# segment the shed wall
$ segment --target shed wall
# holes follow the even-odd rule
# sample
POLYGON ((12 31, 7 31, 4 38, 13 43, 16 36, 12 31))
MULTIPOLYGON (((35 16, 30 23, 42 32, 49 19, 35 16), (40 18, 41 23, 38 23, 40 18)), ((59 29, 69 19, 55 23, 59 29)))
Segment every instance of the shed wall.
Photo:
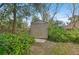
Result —
POLYGON ((47 39, 48 37, 48 24, 46 23, 33 23, 31 26, 31 34, 37 39, 41 38, 42 39, 47 39))

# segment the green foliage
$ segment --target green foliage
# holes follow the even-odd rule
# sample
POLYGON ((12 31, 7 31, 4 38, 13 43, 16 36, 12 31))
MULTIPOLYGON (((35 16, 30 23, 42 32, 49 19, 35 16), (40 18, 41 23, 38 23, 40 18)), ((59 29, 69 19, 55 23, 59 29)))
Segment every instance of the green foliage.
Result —
POLYGON ((13 54, 11 55, 16 54, 16 55, 21 54, 29 54, 30 53, 30 49, 31 45, 34 41, 33 39, 35 39, 27 33, 19 33, 15 34, 9 33, 0 33, 0 54, 13 54))
POLYGON ((66 35, 70 40, 71 41, 75 43, 79 43, 79 29, 74 29, 66 31, 66 35))
POLYGON ((54 41, 57 42, 70 42, 79 43, 79 29, 75 29, 67 30, 63 28, 56 25, 49 25, 49 27, 48 32, 49 32, 48 36, 48 40, 54 41))
POLYGON ((65 35, 64 36, 64 32, 65 32, 63 28, 56 26, 58 27, 51 27, 49 30, 49 40, 52 40, 58 42, 64 42, 69 41, 65 35))

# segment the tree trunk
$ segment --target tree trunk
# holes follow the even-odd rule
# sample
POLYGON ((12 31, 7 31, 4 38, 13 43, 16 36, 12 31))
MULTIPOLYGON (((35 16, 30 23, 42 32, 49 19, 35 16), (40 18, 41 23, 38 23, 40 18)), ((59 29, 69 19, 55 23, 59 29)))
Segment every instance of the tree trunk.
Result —
POLYGON ((13 10, 13 19, 14 17, 12 29, 12 33, 15 33, 16 31, 16 3, 14 3, 13 6, 14 7, 13 10))
POLYGON ((72 7, 73 5, 72 16, 73 28, 75 28, 75 16, 76 6, 73 2, 72 7))

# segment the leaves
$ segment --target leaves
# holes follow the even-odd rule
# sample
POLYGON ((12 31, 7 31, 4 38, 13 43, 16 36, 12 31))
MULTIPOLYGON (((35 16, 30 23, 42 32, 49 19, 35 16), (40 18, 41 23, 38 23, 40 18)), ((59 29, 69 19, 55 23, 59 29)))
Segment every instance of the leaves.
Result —
POLYGON ((63 28, 58 26, 54 24, 49 23, 49 26, 48 33, 49 31, 48 35, 48 37, 49 35, 48 40, 58 42, 70 42, 79 43, 79 29, 74 28, 76 29, 67 30, 63 29, 63 28))
POLYGON ((34 42, 33 37, 32 38, 29 34, 25 33, 12 34, 10 33, 1 33, 0 36, 0 51, 1 53, 0 54, 13 54, 11 55, 16 54, 16 55, 19 54, 29 54, 30 52, 30 47, 33 42, 34 42))

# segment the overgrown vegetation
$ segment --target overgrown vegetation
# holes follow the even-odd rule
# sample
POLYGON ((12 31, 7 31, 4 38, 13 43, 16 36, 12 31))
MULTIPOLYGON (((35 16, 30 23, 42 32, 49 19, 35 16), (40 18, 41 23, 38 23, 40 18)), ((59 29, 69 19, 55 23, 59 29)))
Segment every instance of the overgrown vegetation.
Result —
POLYGON ((48 33, 49 31, 48 35, 49 33, 48 40, 49 40, 57 42, 70 42, 79 43, 79 29, 76 29, 78 28, 68 30, 63 28, 63 27, 58 26, 53 24, 54 25, 49 25, 48 33))
POLYGON ((20 54, 18 55, 25 54, 30 54, 30 48, 33 42, 34 42, 34 38, 27 33, 26 32, 24 33, 19 33, 15 34, 9 33, 0 33, 0 54, 13 54, 11 55, 17 54, 15 55, 20 54))

